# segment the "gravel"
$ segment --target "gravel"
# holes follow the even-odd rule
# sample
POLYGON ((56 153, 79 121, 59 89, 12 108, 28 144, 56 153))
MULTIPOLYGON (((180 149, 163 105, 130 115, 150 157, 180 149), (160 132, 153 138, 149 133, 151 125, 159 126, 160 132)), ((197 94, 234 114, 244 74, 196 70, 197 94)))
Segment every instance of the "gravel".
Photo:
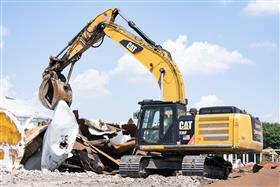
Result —
POLYGON ((118 175, 111 175, 97 174, 93 172, 76 173, 62 172, 56 171, 58 170, 52 172, 47 170, 39 171, 37 170, 29 171, 22 169, 11 171, 0 170, 0 186, 37 186, 41 187, 48 186, 106 186, 134 186, 148 186, 152 187, 161 186, 174 186, 181 187, 185 186, 188 187, 199 186, 209 184, 217 181, 218 180, 197 176, 183 176, 181 175, 166 177, 158 175, 151 175, 145 179, 141 178, 123 178, 118 175))

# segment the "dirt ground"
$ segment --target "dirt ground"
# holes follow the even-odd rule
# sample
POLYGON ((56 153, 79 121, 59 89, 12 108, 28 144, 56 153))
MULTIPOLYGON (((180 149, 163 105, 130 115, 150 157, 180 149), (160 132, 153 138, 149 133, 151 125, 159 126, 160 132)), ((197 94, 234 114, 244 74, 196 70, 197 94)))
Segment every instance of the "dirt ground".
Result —
POLYGON ((145 179, 122 178, 118 175, 103 175, 97 174, 93 172, 79 173, 58 172, 58 171, 51 172, 46 170, 44 171, 35 171, 17 170, 13 172, 1 171, 0 174, 0 186, 37 186, 41 187, 50 186, 106 186, 134 186, 132 187, 139 186, 165 186, 184 187, 182 186, 190 187, 194 187, 212 183, 217 181, 217 180, 196 176, 192 177, 188 176, 182 176, 180 175, 176 176, 166 177, 158 175, 152 175, 145 179))
POLYGON ((239 169, 239 171, 236 171, 231 175, 233 178, 229 180, 223 181, 216 181, 218 182, 211 184, 203 186, 206 187, 257 187, 280 187, 280 163, 267 162, 263 162, 260 164, 248 164, 245 166, 239 169))
POLYGON ((244 175, 230 180, 222 181, 217 182, 209 185, 205 185, 204 187, 249 187, 279 187, 280 185, 280 171, 274 170, 265 170, 257 173, 249 174, 244 175))
POLYGON ((22 169, 15 170, 11 172, 0 169, 0 186, 38 186, 42 187, 47 186, 106 186, 134 186, 147 186, 154 187, 158 186, 162 187, 165 186, 184 187, 182 186, 191 187, 201 186, 206 187, 257 187, 280 187, 280 163, 268 163, 260 163, 257 168, 255 164, 248 164, 237 171, 234 171, 230 176, 228 180, 220 180, 197 176, 183 176, 179 174, 175 176, 166 177, 158 175, 152 175, 145 179, 123 178, 118 175, 111 175, 97 174, 93 172, 76 173, 62 172, 56 170, 53 172, 47 170, 39 171, 35 170, 29 171, 22 169))

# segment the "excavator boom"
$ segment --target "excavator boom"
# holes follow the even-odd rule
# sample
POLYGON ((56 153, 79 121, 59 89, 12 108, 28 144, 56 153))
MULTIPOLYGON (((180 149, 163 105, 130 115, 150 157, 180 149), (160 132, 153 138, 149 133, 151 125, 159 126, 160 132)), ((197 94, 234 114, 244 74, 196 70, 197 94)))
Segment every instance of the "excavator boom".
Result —
POLYGON ((164 49, 149 38, 131 21, 127 21, 130 28, 131 28, 140 36, 137 36, 127 31, 122 27, 114 23, 116 18, 119 13, 118 9, 109 9, 96 17, 87 24, 68 44, 56 57, 51 56, 49 66, 44 70, 43 77, 43 81, 40 87, 39 97, 43 105, 49 109, 53 109, 57 102, 61 99, 65 100, 70 105, 72 101, 72 91, 69 82, 74 65, 81 57, 83 53, 91 47, 99 47, 102 43, 106 35, 124 48, 124 49, 134 57, 150 71, 154 76, 162 91, 162 99, 165 101, 179 102, 185 104, 186 102, 184 82, 181 74, 176 64, 168 51, 164 49), (67 78, 61 73, 70 63, 71 65, 67 78))

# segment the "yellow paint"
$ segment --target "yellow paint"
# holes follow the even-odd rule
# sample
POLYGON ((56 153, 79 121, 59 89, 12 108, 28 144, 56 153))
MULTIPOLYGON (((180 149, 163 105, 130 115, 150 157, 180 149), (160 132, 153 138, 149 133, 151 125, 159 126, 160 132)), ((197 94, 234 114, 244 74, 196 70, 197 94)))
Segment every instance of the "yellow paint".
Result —
POLYGON ((211 114, 207 115, 197 115, 195 119, 195 145, 219 145, 228 144, 232 145, 233 150, 240 151, 251 151, 260 152, 263 146, 262 142, 258 142, 253 140, 252 130, 251 117, 247 114, 211 114), (199 131, 202 130, 228 130, 228 134, 223 133, 219 134, 200 134, 199 131), (205 140, 205 137, 214 137, 218 138, 220 137, 224 137, 228 135, 228 140, 223 140, 209 141, 205 140), (208 126, 203 128, 200 127, 201 124, 208 124, 208 126), (211 127, 211 125, 214 126, 215 127, 211 127))
POLYGON ((67 66, 71 60, 71 59, 75 59, 76 56, 83 53, 89 48, 99 41, 102 37, 107 36, 117 43, 121 45, 124 49, 134 57, 150 71, 154 76, 157 82, 160 80, 160 70, 162 67, 165 71, 163 78, 163 101, 169 101, 185 103, 186 96, 185 95, 185 89, 183 79, 181 74, 176 64, 170 57, 166 51, 159 47, 156 47, 149 44, 142 39, 128 32, 123 28, 115 23, 115 18, 114 16, 118 9, 109 9, 90 21, 83 31, 81 31, 80 36, 74 39, 63 57, 64 63, 63 67, 67 66), (134 54, 129 50, 125 47, 119 43, 123 40, 128 40, 144 48, 143 50, 136 54, 134 54), (101 22, 105 25, 103 32, 97 34, 93 32, 101 22))
POLYGON ((21 139, 21 135, 15 123, 9 116, 13 115, 12 114, 8 114, 9 112, 4 109, 0 108, 0 156, 0 160, 6 160, 2 163, 1 167, 6 167, 7 169, 11 169, 14 167, 15 161, 18 155, 17 148, 17 146, 21 139), (7 165, 7 163, 12 163, 12 165, 7 165), (11 162, 5 162, 8 160, 11 160, 11 162), (8 157, 4 157, 7 156, 8 154, 8 157))
POLYGON ((133 35, 128 33, 125 29, 115 24, 111 23, 105 27, 104 32, 112 39, 117 43, 121 45, 124 49, 134 57, 151 72, 154 76, 157 83, 160 79, 160 69, 163 68, 165 72, 163 79, 163 100, 166 101, 178 102, 185 103, 185 90, 182 76, 176 64, 168 55, 165 51, 161 50, 155 51, 156 48, 148 44, 141 39, 133 35), (137 44, 142 47, 144 47, 142 51, 136 54, 131 53, 127 48, 119 43, 123 40, 127 40, 137 44))
POLYGON ((195 119, 195 144, 202 145, 209 145, 209 144, 213 145, 230 144, 232 143, 233 135, 232 120, 233 114, 226 114, 228 115, 222 114, 212 114, 208 115, 197 115, 195 119), (219 134, 200 134, 199 131, 201 130, 228 130, 228 134, 223 134, 225 133, 219 134), (228 140, 207 141, 203 140, 207 137, 223 137, 227 136, 228 140), (199 126, 205 124, 209 124, 209 127, 205 127, 201 128, 199 126), (211 125, 215 125, 212 128, 211 125))
POLYGON ((104 36, 104 33, 99 34, 97 38, 96 36, 95 39, 90 42, 92 44, 86 44, 84 39, 87 39, 91 37, 92 35, 91 31, 95 29, 96 26, 100 23, 107 23, 115 21, 112 15, 115 10, 116 9, 109 9, 90 21, 89 22, 86 27, 85 31, 81 33, 80 37, 76 38, 71 45, 67 51, 67 59, 70 59, 74 57, 77 53, 82 53, 88 49, 94 43, 99 39, 104 36))
POLYGON ((160 151, 164 150, 165 146, 164 148, 164 145, 142 145, 144 146, 140 146, 140 150, 147 151, 145 150, 149 151, 152 150, 156 151, 160 151))
POLYGON ((7 116, 5 112, 0 111, 0 145, 5 144, 13 145, 17 145, 19 142, 21 138, 21 135, 17 128, 17 127, 13 121, 7 116))
POLYGON ((251 123, 250 116, 245 114, 238 114, 240 115, 235 115, 235 123, 239 122, 238 123, 238 128, 236 128, 236 132, 238 135, 238 136, 236 135, 235 143, 234 146, 235 148, 244 149, 249 148, 260 151, 262 150, 263 146, 262 141, 261 143, 253 140, 252 131, 253 131, 251 123))

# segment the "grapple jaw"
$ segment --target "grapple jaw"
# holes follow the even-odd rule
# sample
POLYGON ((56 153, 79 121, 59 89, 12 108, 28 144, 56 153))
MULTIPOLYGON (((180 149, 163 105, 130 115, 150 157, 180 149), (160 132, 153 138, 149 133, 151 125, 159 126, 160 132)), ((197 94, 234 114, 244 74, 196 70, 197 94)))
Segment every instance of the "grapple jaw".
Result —
POLYGON ((61 73, 60 76, 44 76, 44 78, 40 86, 39 91, 39 98, 44 107, 48 109, 54 110, 55 107, 57 103, 61 100, 63 100, 70 106, 72 102, 72 90, 70 86, 70 85, 65 83, 65 78, 61 73))

